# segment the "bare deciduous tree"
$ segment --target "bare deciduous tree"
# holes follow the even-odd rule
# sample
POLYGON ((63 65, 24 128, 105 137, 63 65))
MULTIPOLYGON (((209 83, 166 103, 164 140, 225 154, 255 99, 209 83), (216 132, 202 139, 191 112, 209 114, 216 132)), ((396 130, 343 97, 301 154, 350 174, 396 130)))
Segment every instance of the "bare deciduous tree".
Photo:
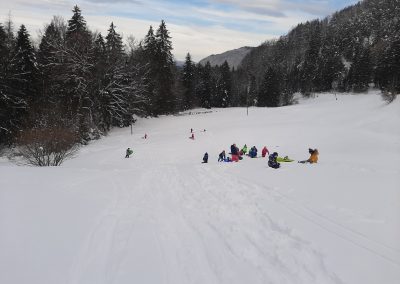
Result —
POLYGON ((35 128, 23 131, 22 132, 17 141, 20 154, 31 164, 37 166, 59 166, 67 158, 73 155, 78 148, 77 144, 78 138, 76 132, 67 128, 59 127, 50 127, 48 128, 35 128))

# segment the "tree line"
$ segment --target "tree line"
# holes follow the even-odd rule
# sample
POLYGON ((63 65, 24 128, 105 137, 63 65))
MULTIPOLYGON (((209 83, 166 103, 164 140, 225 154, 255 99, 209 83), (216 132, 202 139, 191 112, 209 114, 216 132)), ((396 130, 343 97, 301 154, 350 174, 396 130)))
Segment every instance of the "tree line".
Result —
MULTIPOLYGON (((0 144, 12 144, 22 137, 32 137, 32 131, 39 131, 36 136, 45 137, 45 130, 57 128, 73 134, 77 138, 75 142, 85 143, 107 133, 111 127, 121 127, 133 124, 135 116, 155 116, 163 114, 169 114, 199 106, 208 107, 226 107, 230 105, 231 71, 227 63, 220 67, 202 66, 195 64, 188 53, 184 67, 177 67, 172 54, 172 42, 164 20, 155 31, 150 25, 149 31, 138 44, 132 37, 128 38, 128 45, 124 44, 121 36, 112 22, 109 27, 108 32, 104 37, 101 33, 90 31, 79 7, 75 5, 72 16, 66 23, 61 17, 55 17, 45 27, 38 46, 34 47, 29 33, 24 25, 20 26, 15 35, 11 18, 4 24, 0 24, 0 144)), ((48 133, 60 133, 55 130, 48 133)))

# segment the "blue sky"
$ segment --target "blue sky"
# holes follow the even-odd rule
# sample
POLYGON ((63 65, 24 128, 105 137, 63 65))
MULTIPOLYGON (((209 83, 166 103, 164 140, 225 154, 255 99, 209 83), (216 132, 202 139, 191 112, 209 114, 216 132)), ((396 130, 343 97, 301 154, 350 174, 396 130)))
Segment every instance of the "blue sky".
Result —
POLYGON ((243 46, 256 46, 269 39, 276 38, 286 33, 300 22, 324 17, 358 1, 330 0, 198 0, 191 1, 177 0, 164 1, 160 0, 78 0, 0 0, 0 22, 4 22, 10 13, 16 28, 22 23, 27 26, 33 38, 37 39, 45 24, 50 22, 54 15, 62 16, 66 21, 72 16, 71 9, 76 3, 80 8, 91 30, 98 31, 105 33, 112 20, 117 27, 117 30, 126 38, 130 35, 134 36, 136 40, 141 40, 147 32, 150 25, 157 28, 162 18, 164 19, 172 37, 175 57, 179 60, 183 60, 187 52, 191 53, 194 60, 197 61, 211 54, 217 54, 225 51, 243 46))

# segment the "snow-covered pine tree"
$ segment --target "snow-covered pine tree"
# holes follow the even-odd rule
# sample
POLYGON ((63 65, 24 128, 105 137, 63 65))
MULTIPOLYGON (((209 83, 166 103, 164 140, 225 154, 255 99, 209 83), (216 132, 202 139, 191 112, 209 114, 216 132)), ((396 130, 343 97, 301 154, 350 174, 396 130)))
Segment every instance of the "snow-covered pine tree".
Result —
POLYGON ((87 29, 85 21, 78 6, 73 7, 73 16, 68 22, 66 34, 66 45, 62 46, 62 51, 64 58, 63 67, 65 71, 63 75, 65 83, 63 87, 63 102, 66 108, 66 112, 71 119, 78 118, 78 129, 83 142, 89 139, 88 134, 93 126, 93 117, 92 117, 94 102, 92 88, 93 54, 93 46, 90 31, 87 29))
POLYGON ((263 107, 267 106, 268 107, 278 107, 280 103, 281 90, 280 89, 280 83, 281 77, 278 72, 271 67, 269 67, 265 72, 263 81, 259 92, 258 99, 258 106, 263 107))
POLYGON ((61 79, 64 72, 62 66, 64 55, 61 51, 63 48, 63 32, 57 24, 56 22, 56 18, 53 18, 52 22, 48 25, 46 27, 40 43, 37 55, 39 74, 39 92, 38 96, 40 99, 39 105, 40 104, 42 108, 58 108, 60 104, 60 100, 62 99, 60 92, 64 83, 61 79))
POLYGON ((327 91, 332 89, 334 81, 337 86, 340 82, 344 76, 344 66, 342 62, 339 50, 336 42, 333 36, 333 32, 329 29, 327 30, 322 40, 321 49, 318 59, 318 68, 316 76, 316 82, 318 87, 318 91, 327 91))
MULTIPOLYGON (((0 126, 5 137, 4 139, 10 141, 19 131, 22 127, 28 113, 29 105, 31 105, 36 94, 35 83, 37 72, 34 50, 29 38, 29 34, 24 25, 21 25, 15 42, 11 42, 14 38, 10 30, 6 30, 5 35, 2 31, 0 37, 6 36, 0 51, 4 56, 1 61, 0 90, 0 105, 5 108, 2 111, 0 126), (9 49, 13 46, 13 50, 9 49)), ((7 24, 9 29, 12 26, 11 21, 7 24)))
POLYGON ((363 47, 365 46, 360 45, 356 50, 351 67, 350 68, 347 81, 347 89, 356 92, 364 92, 368 89, 371 78, 372 68, 370 60, 369 51, 368 47, 363 47))
POLYGON ((254 75, 250 74, 249 73, 248 80, 247 98, 246 105, 249 106, 253 106, 257 104, 257 89, 256 78, 254 75))
POLYGON ((37 62, 34 49, 30 40, 29 34, 24 25, 21 25, 18 31, 16 40, 15 53, 15 58, 14 71, 16 76, 16 80, 14 80, 14 87, 18 92, 21 97, 31 106, 37 94, 36 86, 37 74, 37 62))
POLYGON ((155 106, 157 102, 156 86, 157 74, 157 61, 156 63, 157 46, 155 38, 154 31, 152 26, 150 26, 148 32, 145 37, 142 43, 140 48, 138 62, 139 60, 146 70, 147 77, 146 82, 146 93, 150 100, 150 104, 147 109, 147 112, 152 115, 158 115, 154 106, 155 106), (140 58, 140 54, 144 55, 140 58))
POLYGON ((194 75, 195 70, 195 66, 192 60, 191 61, 191 57, 190 53, 187 53, 183 67, 182 74, 182 84, 184 87, 184 91, 183 108, 184 110, 191 109, 193 106, 195 99, 195 73, 194 75))
POLYGON ((101 106, 104 120, 108 129, 111 125, 120 126, 130 124, 129 115, 131 115, 129 105, 129 80, 127 77, 125 65, 127 59, 124 53, 123 47, 122 38, 116 31, 113 23, 111 23, 106 39, 105 47, 106 47, 106 58, 105 72, 102 84, 103 86, 100 91, 101 101, 102 102, 101 106))
POLYGON ((21 110, 25 109, 26 105, 26 101, 22 97, 18 95, 16 90, 13 87, 13 82, 17 75, 12 71, 16 70, 12 67, 15 62, 13 59, 13 49, 16 43, 10 42, 14 37, 9 34, 12 31, 7 31, 0 23, 0 144, 11 141, 14 133, 17 133, 19 126, 19 119, 18 115, 21 110))
POLYGON ((174 80, 175 80, 173 72, 174 64, 172 52, 172 45, 171 38, 165 24, 164 20, 162 20, 156 33, 155 38, 157 48, 155 57, 156 67, 156 91, 157 101, 155 106, 157 114, 164 114, 173 113, 175 108, 175 97, 173 92, 174 80))
POLYGON ((68 24, 66 32, 66 42, 69 47, 73 47, 76 51, 83 52, 88 49, 91 42, 91 35, 87 27, 86 22, 84 18, 81 13, 81 9, 76 5, 72 8, 73 15, 69 21, 68 19, 68 24))
POLYGON ((393 42, 388 43, 387 46, 380 55, 378 61, 378 65, 375 71, 375 83, 383 92, 388 98, 390 100, 394 99, 396 95, 400 93, 400 36, 393 40, 393 42))
POLYGON ((316 20, 310 23, 309 40, 308 48, 305 53, 304 59, 301 70, 301 92, 306 95, 308 95, 316 89, 315 83, 315 79, 317 75, 317 62, 320 50, 321 40, 321 30, 320 21, 316 20))
POLYGON ((198 64, 196 69, 197 69, 198 74, 197 76, 198 78, 195 91, 196 95, 196 96, 200 102, 200 106, 204 108, 211 108, 211 100, 212 86, 211 65, 208 61, 204 67, 199 64, 198 64))
POLYGON ((228 62, 225 60, 223 64, 221 65, 220 70, 221 74, 220 89, 220 96, 221 94, 220 100, 221 104, 220 106, 224 108, 229 106, 232 94, 232 77, 230 68, 228 62))
POLYGON ((97 37, 94 44, 95 66, 95 73, 98 78, 96 88, 98 107, 98 115, 96 121, 102 131, 108 131, 111 126, 128 126, 132 121, 132 114, 143 114, 143 104, 147 99, 145 89, 144 77, 139 66, 129 59, 127 55, 125 54, 121 36, 116 31, 113 22, 106 37, 105 43, 100 33, 97 37))
POLYGON ((116 32, 115 28, 116 28, 112 21, 108 30, 108 33, 106 37, 106 49, 108 61, 111 63, 112 62, 116 63, 121 61, 123 58, 125 54, 124 53, 124 48, 122 40, 122 37, 116 32))

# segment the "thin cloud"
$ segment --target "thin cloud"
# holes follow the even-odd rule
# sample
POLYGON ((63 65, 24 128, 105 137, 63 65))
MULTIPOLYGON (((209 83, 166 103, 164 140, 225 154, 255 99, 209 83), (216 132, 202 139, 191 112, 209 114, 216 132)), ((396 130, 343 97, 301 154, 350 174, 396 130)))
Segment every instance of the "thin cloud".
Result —
MULTIPOLYGON (((235 0, 210 0, 211 3, 216 3, 223 4, 243 10, 262 15, 269 15, 278 17, 281 16, 283 17, 288 11, 298 11, 319 17, 326 16, 334 10, 335 2, 338 1, 316 0, 305 0, 301 1, 295 0, 251 0, 247 1, 235 0)), ((351 0, 347 2, 356 2, 355 0, 351 1, 351 0)))
POLYGON ((126 3, 142 5, 145 3, 143 1, 135 0, 84 0, 85 2, 102 3, 104 4, 107 3, 111 4, 116 3, 126 3))
POLYGON ((0 0, 3 15, 0 11, 0 22, 6 21, 10 10, 16 29, 21 24, 25 24, 33 38, 37 38, 38 31, 51 21, 53 15, 58 15, 67 20, 72 16, 72 8, 76 4, 80 7, 90 29, 106 33, 109 25, 113 21, 117 26, 117 30, 126 37, 131 34, 137 39, 142 39, 148 31, 149 26, 158 27, 161 19, 165 20, 171 33, 176 58, 180 60, 184 59, 186 53, 190 52, 195 60, 199 60, 209 55, 244 46, 257 46, 266 40, 279 37, 301 22, 328 15, 339 7, 332 8, 335 2, 339 1, 343 7, 357 0, 338 0, 334 1, 322 0, 251 0, 247 1, 237 0, 199 0, 193 1, 173 0, 169 1, 155 0, 12 0, 0 0))

